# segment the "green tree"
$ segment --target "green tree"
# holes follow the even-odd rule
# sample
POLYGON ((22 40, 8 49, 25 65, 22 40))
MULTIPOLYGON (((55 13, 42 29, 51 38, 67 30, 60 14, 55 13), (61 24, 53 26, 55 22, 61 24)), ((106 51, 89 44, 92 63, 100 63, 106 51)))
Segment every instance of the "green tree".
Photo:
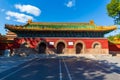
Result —
POLYGON ((120 0, 111 0, 111 1, 108 5, 107 3, 107 7, 108 15, 113 18, 114 18, 114 23, 116 24, 120 24, 120 0))

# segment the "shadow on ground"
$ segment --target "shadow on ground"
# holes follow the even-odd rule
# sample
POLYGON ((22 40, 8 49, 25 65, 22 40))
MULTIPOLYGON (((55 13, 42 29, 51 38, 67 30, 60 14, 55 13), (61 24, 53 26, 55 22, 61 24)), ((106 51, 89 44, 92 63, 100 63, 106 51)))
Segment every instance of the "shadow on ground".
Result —
POLYGON ((104 60, 94 60, 83 57, 81 57, 77 59, 68 60, 70 59, 65 59, 66 65, 67 63, 68 68, 70 71, 71 76, 73 80, 119 80, 120 78, 119 73, 120 75, 120 67, 116 66, 118 64, 116 63, 109 63, 108 61, 104 60))
POLYGON ((59 80, 60 76, 59 75, 59 60, 61 60, 62 70, 62 76, 63 80, 70 80, 68 76, 71 76, 72 80, 120 80, 119 77, 120 79, 119 73, 120 75, 120 67, 116 66, 118 64, 116 63, 109 63, 108 61, 104 60, 96 60, 90 59, 83 57, 76 58, 76 57, 58 57, 56 59, 56 56, 50 55, 50 57, 55 57, 53 58, 49 58, 49 56, 45 59, 35 59, 33 60, 18 66, 18 67, 12 69, 4 72, 2 73, 0 73, 1 77, 8 73, 9 71, 9 73, 24 66, 25 67, 21 70, 17 72, 13 75, 10 76, 3 80, 12 80, 17 78, 17 80, 35 80, 59 80), (69 71, 70 75, 68 75, 67 70, 65 68, 65 64, 66 64, 69 71))

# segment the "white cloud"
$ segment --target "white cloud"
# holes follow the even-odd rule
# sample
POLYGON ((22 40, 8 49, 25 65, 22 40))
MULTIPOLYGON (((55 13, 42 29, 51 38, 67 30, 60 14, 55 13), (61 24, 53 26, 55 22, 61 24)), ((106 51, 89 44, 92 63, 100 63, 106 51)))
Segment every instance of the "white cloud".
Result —
POLYGON ((8 20, 12 18, 14 18, 16 22, 27 23, 25 22, 29 19, 33 19, 33 17, 31 16, 20 13, 9 11, 7 11, 6 14, 7 15, 6 19, 8 20))
POLYGON ((30 5, 25 5, 17 4, 16 3, 15 8, 20 10, 21 12, 25 12, 31 14, 35 16, 39 16, 41 14, 41 10, 37 7, 30 5))
POLYGON ((74 6, 74 4, 72 0, 71 1, 67 1, 69 2, 65 5, 70 8, 74 6))
POLYGON ((9 20, 11 19, 10 16, 7 16, 6 19, 9 20))

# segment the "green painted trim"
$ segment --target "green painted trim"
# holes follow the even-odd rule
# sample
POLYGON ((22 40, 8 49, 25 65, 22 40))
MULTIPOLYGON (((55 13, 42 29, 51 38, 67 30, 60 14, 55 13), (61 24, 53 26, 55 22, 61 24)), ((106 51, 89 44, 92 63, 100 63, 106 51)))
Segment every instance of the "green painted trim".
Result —
POLYGON ((64 28, 77 29, 95 29, 96 26, 94 25, 37 25, 29 24, 31 25, 24 26, 22 27, 29 28, 52 28, 57 29, 64 28))

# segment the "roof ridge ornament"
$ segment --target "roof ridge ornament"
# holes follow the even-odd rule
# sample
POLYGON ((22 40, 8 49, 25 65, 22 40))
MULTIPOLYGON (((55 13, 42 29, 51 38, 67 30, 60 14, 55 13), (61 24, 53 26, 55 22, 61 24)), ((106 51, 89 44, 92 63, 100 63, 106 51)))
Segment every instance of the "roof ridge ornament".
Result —
POLYGON ((29 24, 32 23, 32 19, 28 19, 27 23, 29 24))
POLYGON ((94 20, 90 20, 89 24, 92 25, 94 25, 94 20))

